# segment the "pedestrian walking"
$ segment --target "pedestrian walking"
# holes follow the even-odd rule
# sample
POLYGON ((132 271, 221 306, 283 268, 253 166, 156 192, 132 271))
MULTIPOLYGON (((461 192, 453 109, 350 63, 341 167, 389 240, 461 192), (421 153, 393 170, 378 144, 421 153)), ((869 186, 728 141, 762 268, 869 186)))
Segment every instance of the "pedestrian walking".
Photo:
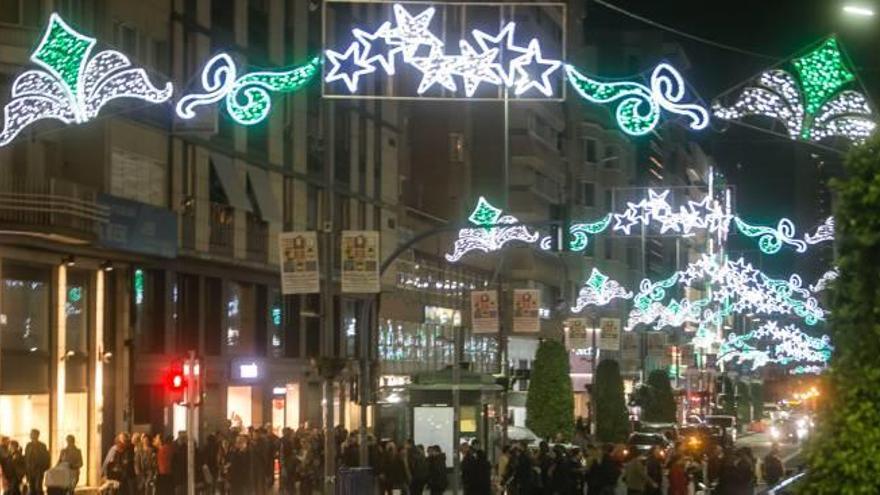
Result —
POLYGON ((45 444, 39 441, 40 431, 36 429, 32 429, 30 433, 30 441, 27 445, 24 452, 25 470, 29 492, 29 495, 41 495, 44 493, 43 488, 43 480, 45 473, 50 468, 50 456, 47 448, 45 444))
POLYGON ((80 471, 83 466, 83 459, 81 450, 76 445, 76 441, 74 435, 67 435, 66 440, 67 445, 61 452, 59 458, 59 463, 66 463, 71 472, 70 474, 71 480, 71 494, 79 482, 80 471))

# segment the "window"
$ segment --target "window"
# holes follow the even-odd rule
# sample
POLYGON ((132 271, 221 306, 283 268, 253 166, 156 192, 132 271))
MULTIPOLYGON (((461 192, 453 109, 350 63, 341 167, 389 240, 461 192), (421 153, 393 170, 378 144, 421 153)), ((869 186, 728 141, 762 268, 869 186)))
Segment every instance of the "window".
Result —
POLYGON ((598 144, 596 139, 592 138, 583 138, 583 154, 584 160, 588 163, 596 163, 597 159, 597 150, 598 144))
MULTIPOLYGON (((205 312, 205 354, 209 356, 217 356, 221 354, 222 333, 221 330, 222 315, 220 311, 213 311, 209 310, 205 312)), ((220 279, 214 278, 205 278, 205 308, 217 308, 221 307, 222 301, 222 285, 220 279)))
POLYGON ((41 6, 42 2, 34 0, 0 0, 0 23, 2 23, 32 27, 40 27, 42 17, 41 6))
POLYGON ((581 187, 581 202, 584 206, 593 207, 595 206, 595 184, 591 182, 582 182, 581 187))
POLYGON ((605 237, 604 242, 604 256, 607 261, 613 259, 613 239, 609 238, 610 237, 605 237))
MULTIPOLYGON (((50 269, 15 264, 4 259, 2 285, 0 293, 3 303, 2 316, 6 321, 0 327, 0 338, 2 342, 0 349, 0 389, 5 393, 25 393, 48 392, 49 388, 50 323, 51 277, 50 269)), ((7 414, 0 414, 0 426, 4 422, 3 418, 7 414)))
POLYGON ((113 149, 111 156, 110 194, 160 207, 166 206, 166 170, 163 162, 141 155, 117 149, 113 149))
POLYGON ((608 169, 615 169, 618 167, 619 157, 619 150, 614 146, 607 146, 605 149, 603 160, 605 168, 608 169))
POLYGON ((160 270, 148 270, 141 268, 136 268, 132 275, 132 292, 134 307, 134 324, 136 348, 147 353, 163 353, 165 344, 164 332, 165 328, 165 272, 160 270))
POLYGON ((449 133, 449 160, 452 162, 464 162, 464 135, 461 133, 449 133))
POLYGON ((605 193, 605 209, 610 212, 614 210, 613 203, 613 195, 612 190, 606 188, 605 193))
POLYGON ((243 320, 241 307, 243 292, 241 284, 230 282, 228 286, 228 290, 226 306, 226 314, 227 318, 226 322, 225 343, 228 348, 234 348, 238 347, 241 341, 242 326, 243 320))
POLYGON ((137 57, 138 51, 138 32, 133 26, 123 23, 116 23, 116 45, 119 46, 122 52, 131 57, 137 57))
POLYGON ((270 353, 272 357, 283 357, 284 351, 283 312, 283 302, 281 292, 276 288, 268 288, 269 314, 269 328, 270 332, 269 339, 269 343, 270 353))

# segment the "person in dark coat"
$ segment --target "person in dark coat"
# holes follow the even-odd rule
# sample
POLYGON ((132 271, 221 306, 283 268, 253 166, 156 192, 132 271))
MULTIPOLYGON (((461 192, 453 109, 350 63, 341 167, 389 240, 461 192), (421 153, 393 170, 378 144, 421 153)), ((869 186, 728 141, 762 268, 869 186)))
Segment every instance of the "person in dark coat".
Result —
POLYGON ((174 453, 172 463, 172 476, 175 493, 181 494, 186 492, 187 480, 188 475, 187 466, 188 461, 187 442, 187 432, 180 431, 177 439, 174 443, 174 453))
POLYGON ((4 474, 8 484, 8 493, 11 495, 22 495, 21 487, 24 476, 25 478, 26 465, 24 455, 20 446, 17 441, 13 440, 9 442, 9 450, 6 462, 3 466, 4 474))
POLYGON ((43 495, 43 479, 46 471, 49 469, 51 461, 48 450, 45 444, 39 441, 40 432, 36 429, 32 429, 30 435, 31 440, 27 445, 24 453, 25 469, 30 495, 43 495))
POLYGON ((127 433, 120 433, 117 437, 115 443, 109 450, 105 458, 102 468, 105 477, 111 480, 117 481, 119 485, 118 493, 125 495, 129 495, 134 492, 135 484, 134 459, 130 438, 127 433))
POLYGON ((485 453, 482 449, 477 449, 472 457, 469 478, 469 483, 464 486, 464 495, 480 495, 491 494, 491 465, 488 461, 485 453))
POLYGON ((431 495, 442 495, 448 486, 448 480, 446 462, 446 456, 442 451, 439 446, 433 446, 428 448, 428 485, 431 495))
POLYGON ((540 493, 541 489, 540 484, 540 475, 534 471, 535 462, 527 446, 523 445, 521 448, 517 449, 513 478, 514 493, 518 495, 530 495, 540 493))
POLYGON ((230 495, 251 495, 253 492, 252 480, 253 468, 253 463, 247 437, 241 434, 236 440, 235 446, 230 452, 227 460, 229 465, 228 472, 230 487, 230 495))
POLYGON ((772 487, 779 483, 784 475, 785 472, 783 463, 779 455, 779 449, 778 445, 774 443, 771 448, 770 452, 764 457, 762 468, 763 477, 768 487, 772 487))
POLYGON ((654 484, 646 488, 646 495, 662 495, 663 477, 663 467, 660 449, 655 445, 651 450, 646 460, 646 471, 648 476, 654 484))

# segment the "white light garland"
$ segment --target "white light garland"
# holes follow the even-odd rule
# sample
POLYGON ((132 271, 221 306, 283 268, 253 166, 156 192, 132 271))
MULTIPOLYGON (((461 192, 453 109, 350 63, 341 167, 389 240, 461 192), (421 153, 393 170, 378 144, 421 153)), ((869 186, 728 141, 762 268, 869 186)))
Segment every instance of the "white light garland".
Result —
POLYGON ((816 283, 816 284, 810 286, 810 290, 814 293, 818 293, 823 291, 828 288, 828 284, 839 277, 839 271, 836 267, 824 273, 816 283))
POLYGON ((81 34, 66 24, 57 13, 52 13, 41 41, 29 59, 45 70, 30 70, 23 73, 12 83, 12 99, 4 108, 4 126, 0 134, 0 146, 6 146, 27 126, 40 120, 49 119, 58 120, 65 124, 82 124, 95 118, 104 105, 117 98, 137 98, 149 103, 161 103, 171 98, 173 87, 169 82, 161 90, 152 84, 144 69, 132 67, 129 59, 122 53, 112 50, 102 51, 90 57, 97 40, 81 34))
POLYGON ((765 323, 758 328, 742 335, 731 333, 721 346, 719 358, 720 363, 735 360, 739 363, 752 360, 752 371, 769 363, 778 363, 784 365, 795 363, 827 363, 830 359, 833 349, 829 336, 815 337, 809 335, 791 324, 781 328, 774 320, 765 323), (761 342, 771 342, 762 349, 758 348, 761 342))
POLYGON ((817 228, 815 234, 807 234, 804 239, 805 243, 812 245, 834 240, 834 218, 830 216, 826 219, 824 223, 817 228))
POLYGON ((541 235, 535 232, 530 232, 527 227, 520 225, 509 226, 505 227, 506 224, 519 224, 518 218, 508 215, 503 215, 501 210, 491 205, 484 197, 479 197, 477 205, 468 220, 479 227, 461 229, 455 242, 453 252, 445 255, 446 260, 450 262, 456 262, 468 253, 475 250, 487 253, 499 250, 508 243, 516 241, 527 243, 536 243, 541 235))

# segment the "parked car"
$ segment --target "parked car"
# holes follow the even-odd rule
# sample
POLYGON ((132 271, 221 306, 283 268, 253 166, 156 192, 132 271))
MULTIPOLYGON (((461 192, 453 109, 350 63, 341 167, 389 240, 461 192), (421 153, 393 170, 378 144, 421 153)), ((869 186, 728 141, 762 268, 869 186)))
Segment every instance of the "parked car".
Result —
POLYGON ((663 435, 671 442, 675 442, 679 439, 678 429, 678 425, 674 423, 663 423, 641 422, 636 430, 637 432, 652 433, 658 433, 663 435))

